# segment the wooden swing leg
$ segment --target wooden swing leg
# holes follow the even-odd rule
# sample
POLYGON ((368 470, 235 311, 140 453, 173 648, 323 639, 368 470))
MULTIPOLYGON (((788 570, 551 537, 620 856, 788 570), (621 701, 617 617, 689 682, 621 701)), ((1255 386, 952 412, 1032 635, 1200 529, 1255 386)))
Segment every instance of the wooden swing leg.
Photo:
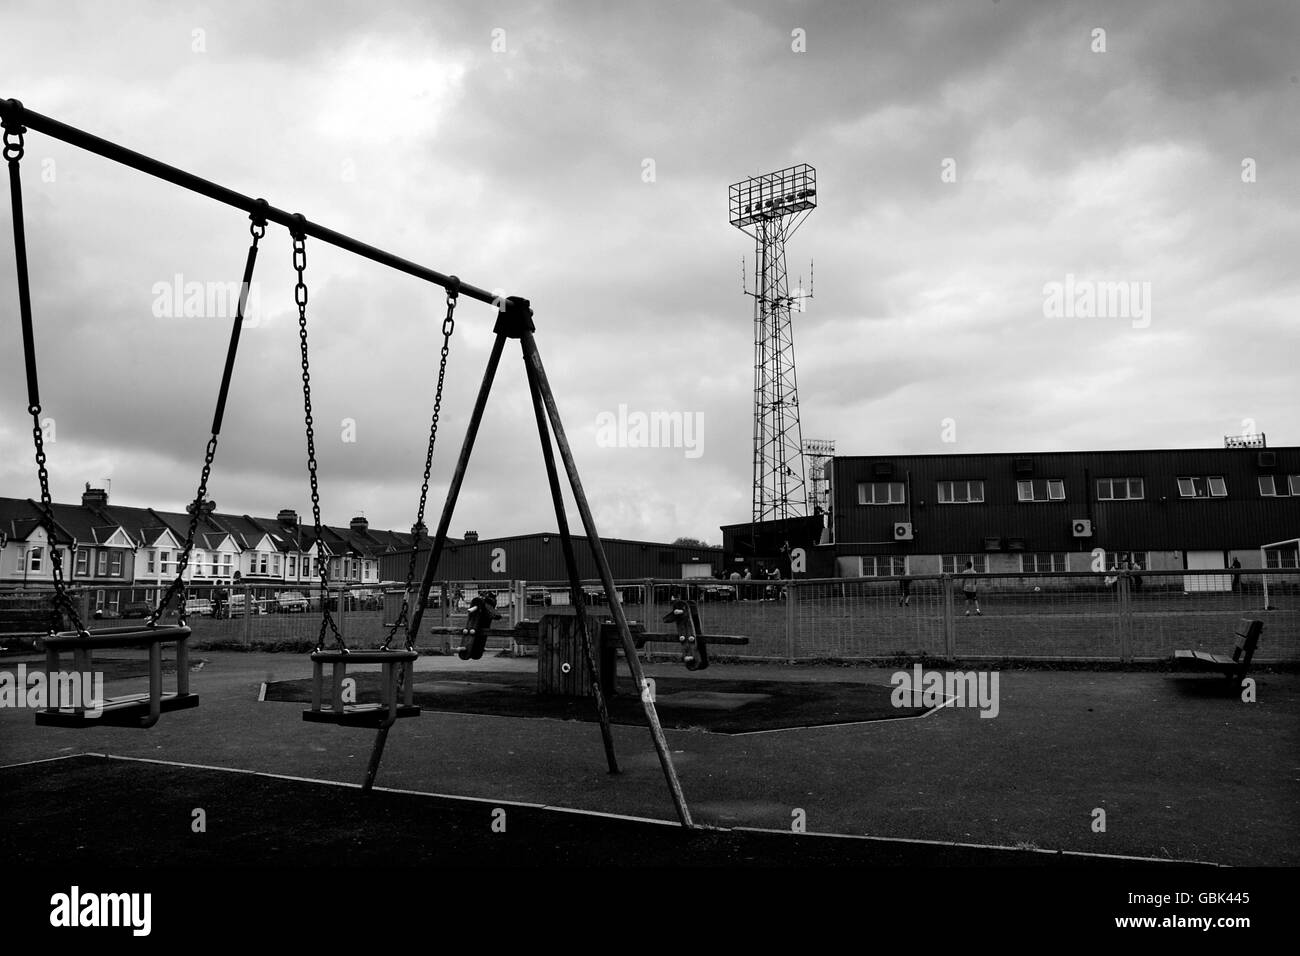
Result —
POLYGON ((587 626, 586 602, 578 574, 572 539, 565 509, 543 402, 534 369, 524 348, 524 362, 559 532, 569 581, 572 602, 576 609, 582 645, 588 669, 592 677, 592 686, 609 773, 616 774, 620 772, 614 747, 612 732, 599 666, 592 648, 591 636, 587 626))
POLYGON ((644 707, 653 741, 681 823, 686 829, 694 826, 653 702, 641 690, 644 686, 644 677, 623 607, 618 600, 610 567, 603 549, 563 426, 535 341, 529 330, 521 334, 526 359, 535 371, 538 388, 543 399, 577 507, 604 586, 611 613, 618 627, 626 658, 644 707))

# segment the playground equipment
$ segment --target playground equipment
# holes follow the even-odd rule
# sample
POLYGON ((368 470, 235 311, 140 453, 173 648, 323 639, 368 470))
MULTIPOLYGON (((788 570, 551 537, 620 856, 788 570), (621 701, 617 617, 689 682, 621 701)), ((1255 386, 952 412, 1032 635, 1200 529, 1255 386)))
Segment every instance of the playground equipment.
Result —
MULTIPOLYGON (((23 152, 23 135, 31 129, 249 213, 254 219, 254 250, 260 225, 272 223, 288 228, 295 241, 295 267, 308 236, 447 289, 449 292, 496 306, 495 338, 427 560, 415 608, 408 625, 407 636, 417 634, 489 394, 507 341, 519 341, 565 558, 573 604, 585 622, 585 595, 580 585, 552 442, 559 452, 631 674, 638 687, 645 684, 626 617, 616 595, 613 579, 584 491, 534 336, 533 314, 527 298, 501 296, 384 251, 277 208, 29 110, 15 99, 0 101, 0 116, 4 130, 4 156, 9 163, 20 303, 31 412, 35 420, 37 459, 42 485, 42 507, 47 533, 54 529, 40 433, 40 413, 23 226, 18 164, 23 152)), ((642 694, 650 734, 680 822, 687 828, 693 824, 652 699, 642 694)), ((397 692, 398 666, 413 664, 412 651, 380 651, 374 653, 394 656, 383 658, 387 704, 372 757, 370 779, 380 759, 397 692)), ((201 510, 241 322, 237 316, 194 515, 194 524, 201 510)), ((595 697, 609 772, 619 772, 603 693, 598 688, 595 697)), ((305 288, 300 272, 295 298, 299 301, 304 367, 306 379, 305 288)), ((142 629, 127 636, 134 640, 159 640, 155 614, 142 629)), ((596 674, 592 643, 584 626, 580 643, 589 668, 596 674)), ((180 624, 167 634, 179 641, 189 636, 180 624)), ((310 388, 304 390, 305 411, 310 425, 310 388)), ((77 620, 75 634, 85 640, 87 633, 77 620)), ((244 275, 251 282, 252 251, 244 275)), ((361 663, 360 655, 353 655, 341 663, 361 663)), ((338 662, 321 658, 319 665, 338 662)), ((246 302, 241 294, 240 315, 246 302)))
POLYGON ((34 328, 27 263, 20 166, 25 150, 25 112, 17 101, 9 100, 0 108, 0 123, 3 127, 3 155, 8 165, 25 370, 40 491, 41 522, 50 545, 55 606, 67 614, 74 630, 46 636, 47 665, 51 675, 60 669, 60 651, 72 651, 75 669, 89 679, 94 649, 147 646, 150 654, 150 693, 97 702, 94 709, 55 699, 36 714, 37 723, 81 727, 103 724, 149 727, 157 722, 162 712, 197 707, 198 697, 188 692, 186 607, 182 601, 177 625, 159 625, 159 620, 184 586, 184 576, 193 548, 198 519, 205 513, 208 481, 216 451, 260 239, 265 235, 264 201, 256 200, 250 208, 252 242, 246 258, 243 282, 232 327, 209 440, 183 548, 177 559, 177 573, 142 626, 87 630, 68 595, 63 575, 59 529, 53 514, 44 446, 34 328), (161 644, 177 643, 177 691, 166 695, 161 689, 161 644))

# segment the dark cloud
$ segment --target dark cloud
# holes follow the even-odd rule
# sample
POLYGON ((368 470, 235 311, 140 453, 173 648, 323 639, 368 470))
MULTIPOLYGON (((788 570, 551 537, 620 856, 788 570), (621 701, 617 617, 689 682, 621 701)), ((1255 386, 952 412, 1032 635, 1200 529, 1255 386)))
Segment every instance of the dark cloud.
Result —
MULTIPOLYGON (((1296 6, 1286 3, 974 3, 365 4, 293 3, 9 5, 5 96, 478 285, 531 297, 539 343, 601 530, 626 537, 719 537, 716 526, 749 513, 753 302, 739 293, 742 255, 753 283, 752 240, 727 224, 727 185, 799 161, 817 166, 820 204, 789 246, 792 281, 816 261, 816 295, 794 321, 804 435, 836 439, 841 453, 943 452, 942 422, 956 421, 959 451, 1212 445, 1252 417, 1274 444, 1292 443, 1296 233, 1296 6), (1065 279, 1151 283, 1151 322, 1044 316, 1044 286, 1065 279), (602 446, 595 422, 620 407, 702 416, 702 451, 602 446), (1106 53, 1090 49, 1095 28, 1106 30, 1106 53)), ((112 476, 114 501, 177 509, 193 494, 223 358, 229 318, 154 315, 157 284, 237 280, 248 240, 244 215, 33 134, 25 171, 28 234, 45 407, 58 423, 50 459, 57 497, 75 499, 83 482, 112 476)), ((409 527, 423 465, 444 302, 441 290, 316 243, 308 245, 313 398, 326 520, 338 523, 363 510, 375 526, 409 527)), ((211 490, 223 509, 264 514, 309 508, 289 239, 273 226, 259 259, 260 315, 245 332, 211 490)), ((501 369, 452 530, 496 535, 554 525, 517 351, 512 344, 501 369)), ((459 309, 431 491, 434 524, 491 342, 492 309, 469 301, 459 309)), ((19 345, 14 322, 0 357, 0 477, 7 495, 35 494, 19 345)), ((0 270, 0 302, 16 302, 12 269, 0 270)))

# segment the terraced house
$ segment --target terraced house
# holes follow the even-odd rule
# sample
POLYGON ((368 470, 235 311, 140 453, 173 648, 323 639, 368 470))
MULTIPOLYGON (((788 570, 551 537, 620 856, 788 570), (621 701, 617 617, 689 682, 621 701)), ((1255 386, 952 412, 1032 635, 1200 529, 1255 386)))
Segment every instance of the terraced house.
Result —
MULTIPOLYGON (((354 517, 347 527, 323 526, 319 541, 312 526, 302 524, 294 510, 282 510, 274 519, 203 509, 196 524, 194 543, 184 574, 193 594, 239 584, 269 591, 309 589, 318 579, 320 561, 327 560, 332 584, 380 584, 380 557, 411 546, 412 534, 371 529, 365 517, 354 517)), ((112 615, 132 601, 152 601, 177 573, 191 514, 110 504, 107 491, 87 486, 80 504, 55 503, 52 507, 67 582, 92 591, 92 606, 112 615)), ((39 503, 31 499, 0 498, 0 589, 41 589, 53 587, 50 541, 42 523, 39 503)))

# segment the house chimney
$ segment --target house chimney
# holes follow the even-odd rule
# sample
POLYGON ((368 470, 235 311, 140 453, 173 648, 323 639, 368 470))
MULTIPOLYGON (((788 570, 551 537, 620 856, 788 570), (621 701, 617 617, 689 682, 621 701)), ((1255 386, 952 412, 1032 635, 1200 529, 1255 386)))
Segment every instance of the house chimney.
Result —
POLYGON ((108 503, 109 498, 107 490, 102 488, 91 488, 90 483, 86 482, 82 498, 82 504, 86 507, 106 507, 108 503))
POLYGON ((355 532, 366 532, 368 529, 368 520, 363 516, 358 516, 351 519, 350 525, 350 529, 355 532))
POLYGON ((296 528, 298 521, 298 515, 296 511, 292 509, 284 509, 278 512, 277 518, 278 522, 286 528, 296 528))
POLYGON ((479 536, 477 531, 466 531, 463 536, 465 543, 473 543, 478 541, 479 536))

